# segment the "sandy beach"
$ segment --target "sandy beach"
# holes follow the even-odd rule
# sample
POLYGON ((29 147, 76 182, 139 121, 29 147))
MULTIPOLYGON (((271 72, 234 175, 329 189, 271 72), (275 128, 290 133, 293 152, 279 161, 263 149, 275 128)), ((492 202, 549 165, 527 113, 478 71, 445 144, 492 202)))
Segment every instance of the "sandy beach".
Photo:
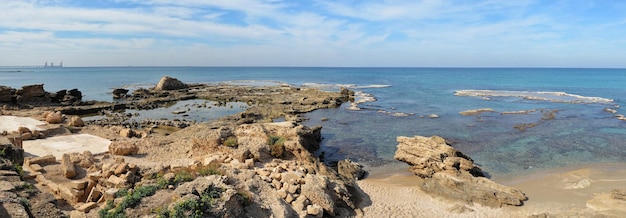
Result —
POLYGON ((407 171, 407 165, 402 163, 396 163, 385 166, 368 169, 370 173, 369 177, 358 182, 360 188, 364 190, 369 196, 371 204, 364 206, 364 217, 525 217, 544 214, 559 217, 585 217, 597 215, 603 215, 611 217, 618 217, 626 213, 626 204, 616 204, 608 199, 607 194, 613 190, 626 187, 626 164, 622 163, 597 164, 553 169, 523 176, 508 178, 491 178, 496 182, 522 190, 529 198, 524 205, 519 207, 507 206, 500 208, 485 207, 477 204, 471 205, 451 201, 431 196, 424 192, 416 185, 418 178, 407 171))

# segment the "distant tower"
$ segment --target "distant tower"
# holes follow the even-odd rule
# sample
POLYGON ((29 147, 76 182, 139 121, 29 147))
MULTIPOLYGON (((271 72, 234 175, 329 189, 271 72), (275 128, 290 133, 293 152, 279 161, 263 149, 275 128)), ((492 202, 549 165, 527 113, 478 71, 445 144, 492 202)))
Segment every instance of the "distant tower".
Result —
POLYGON ((48 62, 46 60, 44 67, 48 67, 48 62))
POLYGON ((60 65, 59 67, 63 67, 63 60, 62 62, 61 60, 60 65))

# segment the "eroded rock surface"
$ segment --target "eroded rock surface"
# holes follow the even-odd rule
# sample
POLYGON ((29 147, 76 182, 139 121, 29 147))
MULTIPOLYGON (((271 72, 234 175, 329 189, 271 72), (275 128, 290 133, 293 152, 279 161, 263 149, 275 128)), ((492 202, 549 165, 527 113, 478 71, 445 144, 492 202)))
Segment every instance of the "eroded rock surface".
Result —
POLYGON ((159 82, 155 87, 154 89, 157 90, 175 90, 187 88, 187 85, 182 82, 179 80, 178 79, 167 76, 166 76, 162 78, 161 78, 159 82))
POLYGON ((407 137, 401 136, 396 139, 399 143, 394 158, 407 163, 410 165, 409 170, 421 178, 420 187, 426 192, 448 198, 469 202, 475 202, 486 206, 497 207, 505 205, 511 205, 520 206, 527 199, 524 193, 516 189, 498 184, 484 177, 481 169, 474 164, 472 159, 446 143, 445 139, 438 136, 426 137, 421 136, 407 137))

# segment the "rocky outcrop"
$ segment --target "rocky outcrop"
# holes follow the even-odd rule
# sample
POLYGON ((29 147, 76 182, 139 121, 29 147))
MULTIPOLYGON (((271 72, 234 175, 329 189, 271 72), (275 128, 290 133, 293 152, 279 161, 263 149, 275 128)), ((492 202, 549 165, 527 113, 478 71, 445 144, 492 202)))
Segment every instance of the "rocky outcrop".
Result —
POLYGON ((113 97, 113 99, 121 99, 125 97, 126 97, 126 96, 129 91, 128 89, 118 88, 119 89, 115 89, 112 91, 113 97))
POLYGON ((179 80, 178 79, 167 76, 165 76, 160 79, 159 83, 155 86, 154 90, 160 91, 165 90, 176 90, 183 89, 187 88, 187 85, 183 83, 179 80))
POLYGON ((364 170, 362 165, 351 161, 351 160, 347 159, 337 162, 338 174, 349 180, 358 180, 363 179, 366 175, 366 171, 364 170))
POLYGON ((109 152, 114 155, 125 155, 123 156, 137 154, 139 150, 138 146, 132 142, 131 141, 123 140, 119 140, 117 141, 113 141, 109 146, 109 152))
POLYGON ((475 202, 486 206, 497 207, 505 205, 511 205, 520 206, 527 199, 524 193, 516 189, 498 184, 484 177, 482 170, 474 164, 472 159, 446 143, 445 139, 438 136, 426 137, 421 136, 407 137, 402 136, 397 138, 398 144, 394 158, 409 164, 409 171, 422 178, 420 182, 420 186, 425 192, 453 199, 469 202, 475 202))
POLYGON ((13 100, 13 96, 15 92, 15 89, 13 89, 10 87, 4 86, 0 86, 0 102, 12 102, 13 100))
POLYGON ((20 96, 22 101, 27 101, 33 98, 38 97, 43 97, 47 94, 43 88, 43 84, 34 84, 36 85, 31 85, 23 86, 22 89, 18 90, 16 94, 20 96))

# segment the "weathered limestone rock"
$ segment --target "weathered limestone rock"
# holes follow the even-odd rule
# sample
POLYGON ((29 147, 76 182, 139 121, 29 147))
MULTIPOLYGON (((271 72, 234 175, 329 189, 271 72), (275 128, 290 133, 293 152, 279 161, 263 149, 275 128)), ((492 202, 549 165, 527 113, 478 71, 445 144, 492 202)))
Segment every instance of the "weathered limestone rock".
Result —
POLYGON ((126 128, 121 130, 120 131, 120 136, 128 138, 134 137, 136 135, 134 131, 132 129, 126 128))
POLYGON ((16 94, 20 96, 21 96, 22 100, 27 100, 36 97, 41 97, 45 96, 46 93, 43 88, 43 84, 34 84, 36 85, 31 85, 23 86, 21 90, 17 90, 16 94))
POLYGON ((159 82, 155 87, 154 89, 157 90, 175 90, 187 88, 187 85, 183 83, 179 80, 178 79, 167 76, 163 77, 162 77, 159 82))
POLYGON ((425 192, 463 201, 468 202, 475 202, 486 206, 497 207, 504 205, 511 205, 520 206, 528 198, 519 190, 498 184, 484 177, 481 169, 474 165, 473 160, 459 151, 448 145, 444 139, 438 136, 426 137, 421 136, 407 137, 402 136, 397 138, 399 145, 394 158, 407 163, 410 165, 409 170, 423 179, 419 185, 425 192))
POLYGON ((339 175, 351 180, 359 180, 364 178, 366 174, 365 170, 363 170, 363 166, 348 159, 337 162, 339 163, 338 164, 338 171, 339 175))
POLYGON ((121 141, 117 140, 119 141, 113 141, 109 146, 109 151, 111 154, 118 155, 125 155, 123 156, 137 154, 139 150, 138 146, 133 143, 129 141, 121 141))
POLYGON ((80 117, 76 116, 72 116, 69 121, 68 125, 74 127, 81 127, 85 126, 85 124, 84 122, 80 117))
POLYGON ((70 156, 69 154, 63 154, 61 162, 61 166, 62 170, 64 176, 69 179, 73 179, 77 174, 76 169, 73 162, 71 161, 70 156))
POLYGON ((307 209, 307 214, 310 215, 318 217, 323 217, 323 210, 321 206, 314 204, 312 205, 308 205, 306 211, 307 209))
POLYGON ((301 195, 305 196, 312 204, 316 204, 322 207, 326 211, 328 211, 332 216, 334 213, 334 202, 331 197, 326 193, 326 189, 328 185, 328 180, 325 178, 308 174, 304 179, 305 183, 301 187, 301 195))
POLYGON ((62 123, 64 118, 63 117, 62 113, 57 111, 58 112, 47 113, 49 114, 45 115, 46 122, 47 122, 50 124, 58 124, 62 123))
POLYGON ((35 157, 28 160, 28 163, 31 164, 35 164, 44 165, 56 163, 56 158, 52 155, 47 155, 45 156, 39 157, 35 157))

